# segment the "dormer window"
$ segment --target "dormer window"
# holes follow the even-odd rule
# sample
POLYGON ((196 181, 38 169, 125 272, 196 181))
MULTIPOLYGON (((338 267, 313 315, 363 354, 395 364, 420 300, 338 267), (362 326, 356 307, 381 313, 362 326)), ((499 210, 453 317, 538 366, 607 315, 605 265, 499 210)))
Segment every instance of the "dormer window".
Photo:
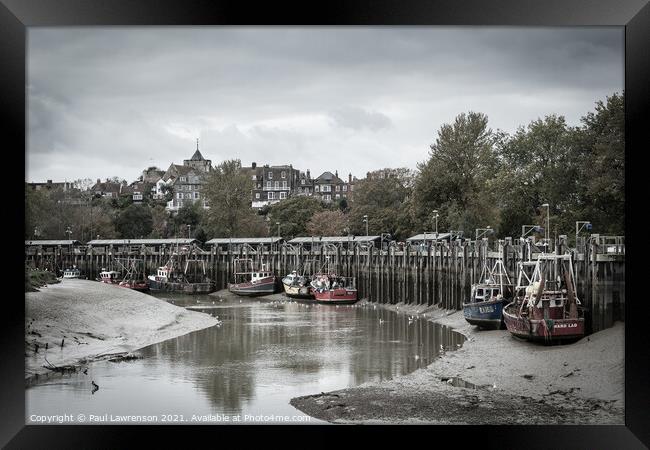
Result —
POLYGON ((181 182, 185 182, 186 181, 186 177, 182 176, 181 175, 180 180, 181 182))
POLYGON ((273 178, 273 172, 268 172, 268 178, 271 179, 273 178))
POLYGON ((286 173, 287 172, 283 171, 281 173, 281 178, 286 178, 286 173))

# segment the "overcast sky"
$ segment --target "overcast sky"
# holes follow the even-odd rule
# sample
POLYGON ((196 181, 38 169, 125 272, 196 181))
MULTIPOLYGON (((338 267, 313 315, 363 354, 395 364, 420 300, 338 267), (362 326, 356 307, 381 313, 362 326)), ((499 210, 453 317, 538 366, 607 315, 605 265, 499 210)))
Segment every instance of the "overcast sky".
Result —
POLYGON ((441 125, 470 110, 487 114, 491 128, 509 131, 552 112, 565 116, 569 124, 578 125, 580 117, 594 108, 594 102, 624 88, 624 33, 622 27, 551 28, 479 27, 330 27, 308 28, 284 27, 119 27, 111 28, 28 28, 28 133, 26 181, 92 179, 116 176, 132 181, 148 166, 168 167, 192 156, 198 141, 203 155, 215 164, 226 159, 240 158, 243 164, 290 164, 317 177, 324 170, 362 177, 370 170, 386 167, 410 167, 425 159, 441 125))

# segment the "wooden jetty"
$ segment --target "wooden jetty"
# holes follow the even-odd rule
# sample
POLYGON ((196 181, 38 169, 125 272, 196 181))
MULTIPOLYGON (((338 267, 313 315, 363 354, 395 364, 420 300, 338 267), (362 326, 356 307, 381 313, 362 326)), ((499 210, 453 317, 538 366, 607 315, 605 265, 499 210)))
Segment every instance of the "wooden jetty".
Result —
MULTIPOLYGON (((91 241, 84 245, 76 241, 25 241, 25 263, 32 267, 49 270, 76 265, 90 279, 94 279, 102 268, 112 269, 113 257, 136 257, 143 259, 147 273, 152 273, 173 255, 205 261, 208 276, 215 281, 217 290, 227 288, 235 258, 250 258, 267 262, 270 269, 278 275, 286 274, 307 260, 325 261, 326 256, 342 277, 355 277, 360 299, 381 303, 399 303, 425 305, 460 310, 464 300, 470 295, 471 285, 477 281, 485 261, 491 265, 501 257, 510 277, 516 279, 517 262, 534 259, 540 251, 530 240, 508 238, 490 243, 485 238, 479 241, 467 239, 429 240, 419 243, 380 245, 376 235, 334 238, 303 238, 293 243, 277 238, 233 238, 213 239, 202 246, 196 239, 147 239, 91 241)), ((625 237, 592 235, 579 241, 576 248, 567 248, 565 235, 559 237, 555 251, 572 253, 575 262, 577 293, 586 310, 586 329, 592 333, 611 326, 615 320, 624 320, 625 294, 625 237)))

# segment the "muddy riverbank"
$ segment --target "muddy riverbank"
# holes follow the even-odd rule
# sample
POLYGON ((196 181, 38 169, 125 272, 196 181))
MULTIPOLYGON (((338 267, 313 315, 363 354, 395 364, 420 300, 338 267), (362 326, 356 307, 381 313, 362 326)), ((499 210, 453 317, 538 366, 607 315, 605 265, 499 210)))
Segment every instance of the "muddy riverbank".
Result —
MULTIPOLYGON (((482 331, 466 323, 461 311, 446 311, 435 307, 425 308, 397 304, 386 306, 396 312, 413 316, 413 320, 431 320, 453 328, 467 337, 467 341, 458 350, 447 353, 423 369, 380 383, 367 383, 353 388, 293 398, 290 403, 302 412, 323 420, 346 423, 522 424, 624 424, 624 324, 619 322, 612 328, 599 332, 570 345, 546 346, 530 343, 514 338, 505 330, 482 331)), ((360 307, 371 308, 384 307, 361 301, 360 307)))
POLYGON ((208 314, 187 310, 145 294, 116 286, 93 281, 74 279, 65 279, 61 283, 44 286, 37 292, 25 293, 25 378, 28 385, 61 371, 52 368, 75 370, 96 360, 128 357, 135 350, 198 330, 217 325, 219 321, 208 314))

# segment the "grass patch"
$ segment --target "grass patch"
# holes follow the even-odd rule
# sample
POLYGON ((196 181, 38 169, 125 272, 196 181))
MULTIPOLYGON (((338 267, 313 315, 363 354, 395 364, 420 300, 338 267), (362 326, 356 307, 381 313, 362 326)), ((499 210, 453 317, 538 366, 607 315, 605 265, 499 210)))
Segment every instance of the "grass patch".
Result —
POLYGON ((53 272, 35 269, 33 269, 26 267, 25 270, 25 292, 35 292, 39 290, 38 288, 42 287, 48 284, 53 284, 61 282, 56 277, 56 276, 53 272))

